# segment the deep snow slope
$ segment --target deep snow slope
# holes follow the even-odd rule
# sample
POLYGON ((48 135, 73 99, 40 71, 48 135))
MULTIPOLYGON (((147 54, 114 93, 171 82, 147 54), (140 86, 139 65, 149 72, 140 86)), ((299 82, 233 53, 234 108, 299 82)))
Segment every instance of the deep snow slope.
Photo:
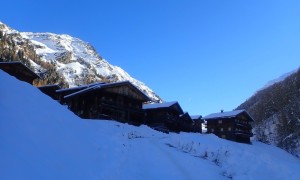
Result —
POLYGON ((0 179, 226 179, 230 178, 237 179, 300 179, 300 161, 286 152, 275 147, 256 142, 250 145, 236 143, 220 139, 212 135, 190 133, 166 134, 155 131, 145 126, 137 127, 112 121, 98 120, 81 120, 66 108, 40 92, 39 90, 0 71, 0 160, 0 179))

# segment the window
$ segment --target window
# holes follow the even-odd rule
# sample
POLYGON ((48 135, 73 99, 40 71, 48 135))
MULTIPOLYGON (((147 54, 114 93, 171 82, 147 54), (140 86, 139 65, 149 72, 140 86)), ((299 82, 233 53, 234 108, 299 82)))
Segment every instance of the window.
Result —
POLYGON ((228 127, 228 131, 231 131, 233 129, 230 127, 228 127))
POLYGON ((226 139, 226 135, 222 135, 221 138, 226 139))
POLYGON ((224 130, 223 128, 220 129, 222 133, 224 130))
POLYGON ((218 120, 218 123, 221 124, 222 124, 222 120, 218 120))
POLYGON ((214 132, 214 129, 212 127, 211 132, 214 132))

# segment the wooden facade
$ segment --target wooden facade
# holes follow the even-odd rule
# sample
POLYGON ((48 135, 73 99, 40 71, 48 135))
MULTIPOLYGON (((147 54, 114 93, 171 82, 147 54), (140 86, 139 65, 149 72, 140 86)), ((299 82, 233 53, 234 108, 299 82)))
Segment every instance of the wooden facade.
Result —
POLYGON ((32 85, 34 85, 34 81, 35 79, 39 79, 40 77, 30 69, 22 63, 18 61, 13 61, 11 62, 0 62, 0 69, 1 69, 12 76, 13 76, 22 81, 24 81, 32 85))
POLYGON ((86 85, 75 87, 63 89, 60 89, 56 90, 56 96, 58 97, 58 101, 62 104, 65 105, 66 103, 66 99, 64 97, 71 94, 84 90, 88 88, 96 85, 102 84, 104 83, 96 83, 92 84, 86 85))
POLYGON ((100 83, 83 87, 73 88, 68 89, 70 90, 58 90, 59 95, 62 100, 61 103, 68 105, 69 109, 77 115, 82 118, 87 119, 112 119, 120 121, 138 125, 143 123, 144 115, 142 110, 142 106, 143 102, 150 101, 150 98, 144 94, 128 81, 123 82, 115 83, 100 83))
POLYGON ((180 115, 184 113, 180 106, 178 102, 165 102, 167 103, 162 103, 146 104, 142 105, 145 112, 145 124, 157 130, 164 131, 170 131, 179 132, 180 130, 180 122, 181 120, 180 115))
POLYGON ((180 118, 179 125, 180 131, 187 132, 195 132, 196 129, 194 120, 193 120, 189 114, 189 113, 186 112, 184 113, 179 116, 180 118))
POLYGON ((216 113, 204 117, 204 119, 207 123, 207 133, 212 133, 216 135, 221 138, 230 140, 243 143, 250 143, 250 137, 252 137, 253 136, 251 123, 254 121, 252 117, 244 110, 237 110, 235 111, 216 113))

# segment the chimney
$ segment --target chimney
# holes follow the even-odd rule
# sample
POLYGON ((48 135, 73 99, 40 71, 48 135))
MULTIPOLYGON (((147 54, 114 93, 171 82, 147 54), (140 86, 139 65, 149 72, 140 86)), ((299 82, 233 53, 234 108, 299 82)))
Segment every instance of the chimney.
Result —
POLYGON ((221 109, 221 113, 225 112, 223 111, 225 110, 221 109))

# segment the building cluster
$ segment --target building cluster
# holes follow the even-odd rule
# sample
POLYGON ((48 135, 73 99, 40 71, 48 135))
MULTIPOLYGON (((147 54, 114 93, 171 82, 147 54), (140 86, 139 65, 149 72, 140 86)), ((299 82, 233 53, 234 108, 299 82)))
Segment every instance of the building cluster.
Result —
MULTIPOLYGON (((175 101, 171 102, 153 103, 149 97, 128 81, 123 82, 105 83, 97 83, 71 88, 62 89, 57 85, 49 85, 38 87, 41 91, 60 103, 67 106, 73 112, 78 116, 84 119, 109 119, 131 124, 136 125, 140 125, 144 124, 157 130, 164 132, 193 132, 202 133, 202 129, 204 122, 207 129, 207 133, 212 133, 222 138, 238 142, 249 143, 252 135, 252 129, 251 122, 255 121, 245 110, 238 110, 227 112, 216 113, 203 117, 199 115, 194 116, 190 116, 189 113, 183 111, 179 103, 175 101)), ((33 84, 34 80, 39 77, 22 63, 18 62, 0 62, 0 69, 14 76, 20 80, 33 84)))

